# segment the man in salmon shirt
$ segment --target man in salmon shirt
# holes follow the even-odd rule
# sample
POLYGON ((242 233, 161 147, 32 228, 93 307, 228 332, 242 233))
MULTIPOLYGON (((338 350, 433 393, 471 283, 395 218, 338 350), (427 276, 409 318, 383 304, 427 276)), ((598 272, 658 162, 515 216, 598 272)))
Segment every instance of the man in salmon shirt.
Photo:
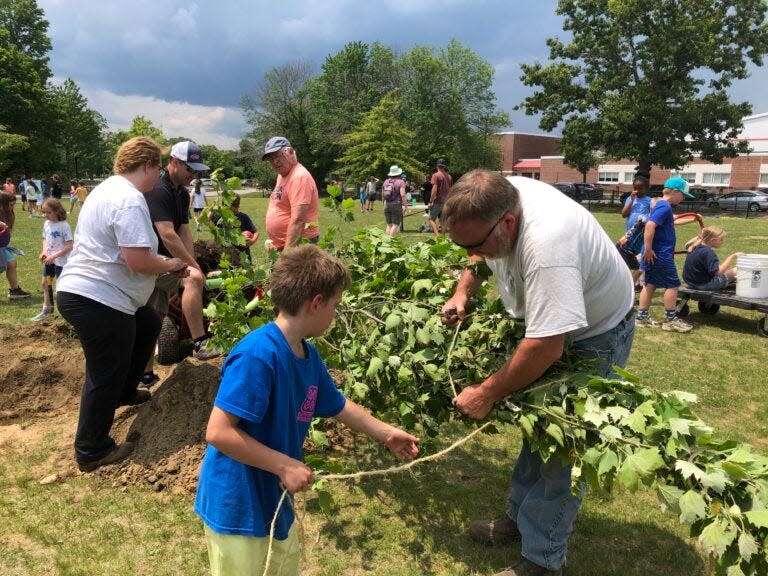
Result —
POLYGON ((312 243, 317 243, 319 238, 318 213, 318 192, 314 179, 306 168, 298 162, 296 154, 289 141, 285 137, 275 136, 266 143, 262 160, 267 160, 278 175, 275 187, 271 195, 266 217, 266 229, 272 248, 281 251, 286 247, 294 247, 302 236, 312 243))

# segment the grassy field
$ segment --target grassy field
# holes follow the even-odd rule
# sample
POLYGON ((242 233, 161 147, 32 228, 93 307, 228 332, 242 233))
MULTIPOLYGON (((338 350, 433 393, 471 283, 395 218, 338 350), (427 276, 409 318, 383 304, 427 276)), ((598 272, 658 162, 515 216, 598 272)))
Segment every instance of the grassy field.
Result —
MULTIPOLYGON (((330 486, 338 505, 331 518, 321 515, 315 496, 302 494, 296 504, 303 514, 304 575, 373 574, 391 576, 492 574, 517 559, 519 549, 490 549, 472 543, 464 533, 471 519, 497 514, 502 509, 510 470, 520 446, 518 430, 503 426, 501 434, 477 438, 442 461, 419 467, 411 474, 330 486)), ((207 562, 201 523, 191 510, 192 497, 118 485, 94 476, 77 475, 43 486, 44 464, 59 447, 60 429, 48 422, 24 422, 20 428, 51 430, 35 435, 35 442, 9 441, 10 431, 0 425, 0 574, 129 575, 206 574, 207 562)), ((766 341, 756 334, 757 313, 725 308, 716 316, 702 316, 693 309, 689 319, 697 328, 688 335, 649 329, 638 331, 628 366, 643 382, 662 390, 683 389, 700 395, 699 416, 725 436, 749 443, 768 454, 768 391, 765 386, 766 341)), ((609 501, 588 493, 571 539, 568 572, 571 576, 622 575, 704 575, 705 562, 675 516, 661 512, 651 491, 629 494, 619 490, 609 501)), ((27 301, 7 301, 5 285, 0 299, 0 330, 9 331, 39 311, 42 299, 37 261, 42 221, 19 212, 13 243, 28 254, 19 260, 20 283, 35 296, 27 301)), ((720 258, 734 251, 765 253, 768 225, 765 219, 718 218, 706 222, 721 225, 729 234, 720 258)), ((390 464, 370 447, 348 457, 350 468, 369 469, 390 464)), ((356 221, 343 230, 347 236, 357 227, 384 225, 380 203, 375 213, 355 213, 356 221)), ((613 239, 623 232, 623 221, 616 213, 597 213, 597 218, 613 239)), ((263 225, 266 202, 263 198, 244 198, 241 209, 263 225)), ((468 431, 459 426, 446 428, 441 444, 447 445, 468 431)), ((677 229, 680 244, 695 232, 694 226, 677 229)), ((423 222, 418 214, 405 221, 412 231, 423 222)), ((256 259, 263 256, 263 243, 254 246, 256 259)), ((652 313, 659 319, 662 307, 657 300, 652 313)), ((427 236, 408 232, 409 241, 427 236)), ((321 227, 328 220, 321 213, 321 227)))

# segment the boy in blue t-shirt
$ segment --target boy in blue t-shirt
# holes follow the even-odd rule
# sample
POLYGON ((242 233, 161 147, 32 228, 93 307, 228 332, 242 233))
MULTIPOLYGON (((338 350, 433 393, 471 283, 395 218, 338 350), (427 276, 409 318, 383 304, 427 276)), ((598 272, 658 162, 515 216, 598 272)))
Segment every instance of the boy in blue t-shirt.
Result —
MULTIPOLYGON (((245 336, 232 350, 222 367, 222 379, 206 431, 208 445, 201 469, 194 511, 204 520, 212 574, 263 574, 271 523, 284 488, 291 493, 306 490, 313 484, 313 471, 302 462, 302 447, 313 416, 334 417, 354 430, 365 433, 383 444, 400 460, 412 459, 418 452, 417 438, 377 419, 348 399, 337 389, 317 351, 304 338, 320 336, 332 322, 343 291, 350 283, 350 275, 342 263, 310 243, 284 252, 275 264, 270 281, 272 299, 278 311, 277 319, 245 336)), ((298 574, 300 548, 291 503, 284 502, 277 517, 271 566, 281 574, 298 574)))
POLYGON ((690 332, 692 325, 677 317, 676 310, 678 289, 680 281, 674 261, 674 252, 676 240, 672 207, 680 203, 684 197, 694 198, 688 191, 688 183, 680 177, 672 177, 665 182, 662 199, 658 200, 650 213, 644 232, 644 243, 641 255, 641 268, 645 273, 645 285, 640 294, 636 325, 640 327, 659 325, 650 318, 649 310, 656 287, 665 288, 663 299, 665 311, 665 321, 660 325, 664 331, 690 332))

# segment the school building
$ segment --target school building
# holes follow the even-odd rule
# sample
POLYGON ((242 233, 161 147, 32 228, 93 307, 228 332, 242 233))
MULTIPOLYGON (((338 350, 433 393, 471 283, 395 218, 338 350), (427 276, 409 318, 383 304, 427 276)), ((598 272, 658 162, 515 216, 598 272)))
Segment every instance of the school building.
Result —
MULTIPOLYGON (((719 194, 734 190, 768 187, 768 112, 743 118, 744 127, 738 139, 749 142, 751 152, 723 160, 723 164, 714 164, 696 157, 687 165, 675 171, 654 166, 651 172, 651 184, 661 184, 673 174, 683 177, 692 185, 711 188, 719 194)), ((517 132, 501 132, 496 134, 501 155, 502 171, 503 175, 516 175, 525 176, 551 183, 562 182, 582 182, 582 174, 565 164, 560 153, 560 137, 548 135, 517 132)), ((625 191, 630 189, 637 162, 628 160, 607 160, 587 173, 587 182, 599 184, 607 190, 625 191)))

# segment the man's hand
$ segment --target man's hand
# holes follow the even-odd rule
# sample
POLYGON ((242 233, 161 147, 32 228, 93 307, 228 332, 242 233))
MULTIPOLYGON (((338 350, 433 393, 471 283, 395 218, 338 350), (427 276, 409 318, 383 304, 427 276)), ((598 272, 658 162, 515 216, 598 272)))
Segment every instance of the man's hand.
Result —
POLYGON ((463 389, 461 393, 453 400, 454 405, 463 413, 475 420, 481 420, 486 417, 493 407, 494 403, 493 399, 488 397, 484 389, 479 385, 472 385, 463 389))
POLYGON ((442 323, 448 326, 454 326, 459 320, 463 320, 466 316, 467 312, 467 306, 468 300, 467 296, 460 294, 454 294, 454 296, 445 303, 442 308, 442 323))
POLYGON ((314 475, 312 470, 303 463, 292 459, 291 461, 279 475, 280 480, 283 487, 293 494, 294 493, 307 490, 314 481, 314 475))
POLYGON ((419 451, 416 445, 420 439, 394 427, 383 443, 399 460, 410 460, 416 456, 419 451))

